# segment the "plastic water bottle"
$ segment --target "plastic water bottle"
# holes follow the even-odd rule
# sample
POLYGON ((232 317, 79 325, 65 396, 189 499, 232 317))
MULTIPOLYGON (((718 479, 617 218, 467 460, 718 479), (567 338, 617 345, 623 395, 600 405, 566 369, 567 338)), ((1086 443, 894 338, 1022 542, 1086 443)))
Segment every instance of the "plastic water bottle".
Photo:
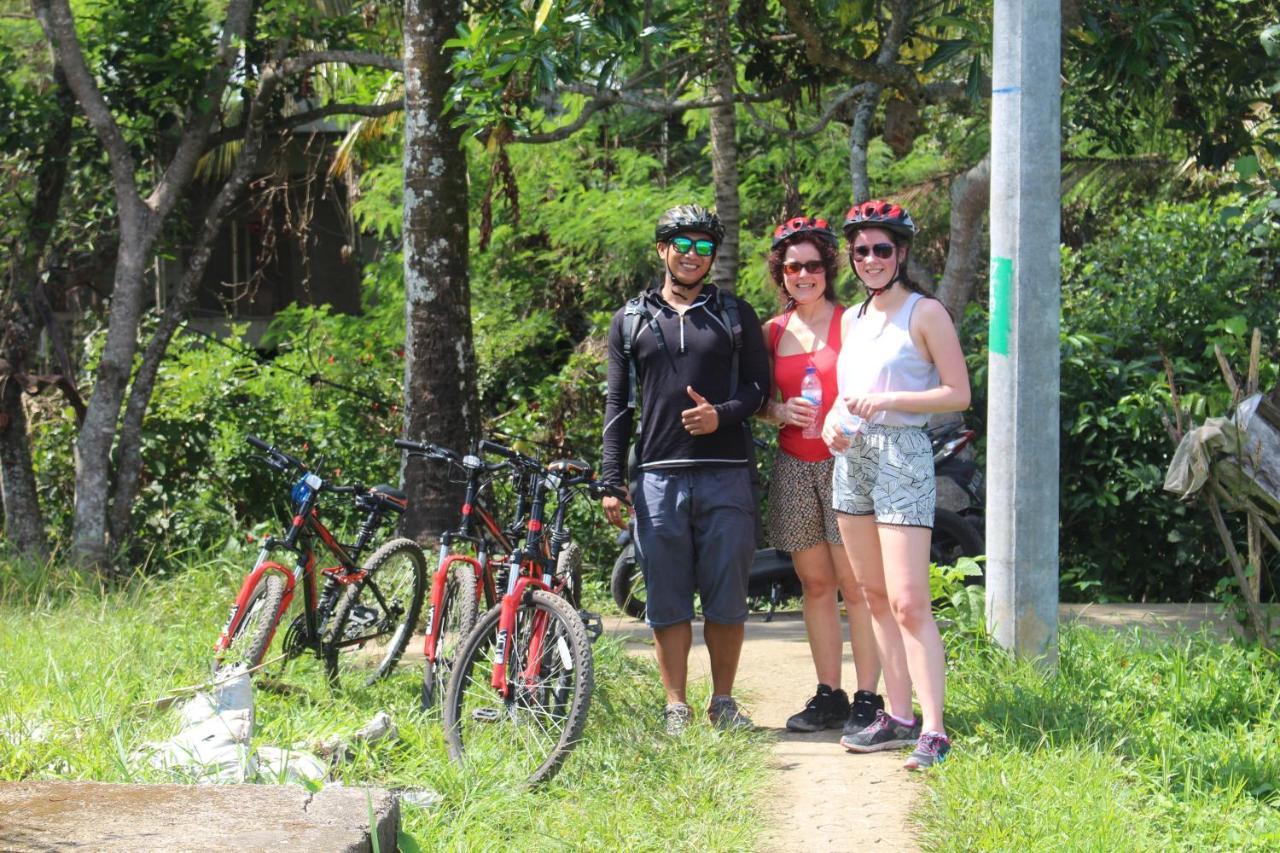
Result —
POLYGON ((819 438, 821 434, 820 412, 823 397, 821 380, 817 374, 815 366, 809 365, 806 370, 801 382, 801 397, 813 404, 816 408, 814 421, 802 430, 802 437, 810 439, 819 438))
MULTIPOLYGON (((863 418, 849 411, 848 407, 842 401, 838 401, 833 408, 838 413, 840 428, 843 434, 852 441, 855 436, 863 430, 865 422, 863 418)), ((828 448, 833 456, 842 456, 844 452, 828 448)))

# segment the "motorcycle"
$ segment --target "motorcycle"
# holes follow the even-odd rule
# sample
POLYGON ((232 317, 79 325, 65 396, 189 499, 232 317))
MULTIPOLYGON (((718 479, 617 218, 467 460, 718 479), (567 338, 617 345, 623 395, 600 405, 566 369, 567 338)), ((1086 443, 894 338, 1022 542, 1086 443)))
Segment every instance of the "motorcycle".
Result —
MULTIPOLYGON (((934 453, 935 476, 939 485, 939 504, 936 509, 930 553, 931 562, 942 565, 952 565, 962 556, 975 557, 985 553, 983 507, 985 499, 983 472, 973 461, 962 457, 962 452, 976 437, 976 432, 965 428, 963 422, 958 420, 927 429, 934 453)), ((789 552, 760 547, 756 552, 748 577, 748 603, 752 610, 767 609, 764 621, 769 622, 783 601, 801 596, 802 588, 789 552)), ((636 619, 644 619, 646 604, 643 572, 635 557, 634 526, 633 520, 628 528, 618 534, 617 543, 621 548, 610 575, 610 594, 621 611, 636 619)), ((981 583, 980 576, 971 582, 981 583)))

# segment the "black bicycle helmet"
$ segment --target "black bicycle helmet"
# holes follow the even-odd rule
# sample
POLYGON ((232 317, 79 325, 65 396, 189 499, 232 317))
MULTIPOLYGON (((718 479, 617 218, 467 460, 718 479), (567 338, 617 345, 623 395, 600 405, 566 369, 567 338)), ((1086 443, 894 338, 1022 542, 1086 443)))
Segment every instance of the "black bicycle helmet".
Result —
POLYGON ((872 200, 852 206, 846 216, 843 230, 847 239, 852 240, 857 231, 867 228, 881 228, 909 241, 916 235, 916 227, 909 213, 898 204, 883 200, 872 200))
POLYGON ((777 248, 779 244, 791 237, 800 234, 808 233, 820 239, 827 241, 834 246, 837 242, 837 238, 825 219, 817 219, 804 216, 795 216, 778 225, 773 234, 771 248, 777 248))
POLYGON ((655 242, 665 242, 684 232, 699 232, 708 234, 718 246, 724 240, 724 228, 716 214, 697 204, 688 204, 674 207, 666 211, 659 217, 655 230, 655 242))

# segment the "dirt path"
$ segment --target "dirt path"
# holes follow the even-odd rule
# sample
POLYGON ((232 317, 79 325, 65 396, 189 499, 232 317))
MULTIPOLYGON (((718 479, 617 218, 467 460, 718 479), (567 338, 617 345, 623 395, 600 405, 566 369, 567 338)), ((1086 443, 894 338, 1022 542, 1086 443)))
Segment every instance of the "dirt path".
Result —
MULTIPOLYGON (((770 624, 754 613, 748 625, 736 692, 756 724, 774 734, 773 762, 777 773, 768 834, 760 850, 842 851, 863 849, 918 850, 906 824, 919 782, 901 767, 905 754, 894 752, 858 756, 841 749, 837 729, 808 735, 786 732, 785 719, 800 709, 814 690, 815 678, 800 614, 778 613, 770 624)), ((653 654, 648 629, 640 622, 620 617, 605 617, 606 629, 623 637, 637 654, 653 654)), ((690 658, 690 679, 710 677, 700 626, 695 626, 695 647, 690 658)), ((846 662, 845 685, 854 684, 852 662, 846 662)))
MULTIPOLYGON (((859 756, 847 753, 838 745, 839 733, 833 730, 807 735, 786 732, 785 719, 800 709, 815 687, 815 677, 799 612, 778 613, 770 624, 754 613, 748 624, 736 691, 755 723, 774 733, 773 762, 777 773, 768 833, 760 849, 766 851, 918 850, 907 821, 920 790, 920 778, 902 769, 905 753, 890 752, 859 756)), ((1162 638, 1207 627, 1223 636, 1239 631, 1212 604, 1124 604, 1116 605, 1061 605, 1060 624, 1078 622, 1094 629, 1127 631, 1136 627, 1162 638)), ((611 614, 605 617, 605 629, 622 637, 635 654, 653 655, 650 631, 640 622, 611 614)), ((694 630, 695 647, 690 658, 690 680, 710 678, 700 624, 694 630)), ((854 684, 853 668, 847 654, 843 679, 846 686, 854 684)))

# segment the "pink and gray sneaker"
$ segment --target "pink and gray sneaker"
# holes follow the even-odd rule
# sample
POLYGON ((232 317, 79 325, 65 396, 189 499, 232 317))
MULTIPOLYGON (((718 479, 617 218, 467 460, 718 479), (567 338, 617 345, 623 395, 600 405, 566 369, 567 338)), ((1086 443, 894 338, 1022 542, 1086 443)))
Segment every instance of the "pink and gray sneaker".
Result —
POLYGON ((921 734, 914 750, 904 764, 906 770, 917 770, 926 769, 942 762, 948 756, 951 746, 951 742, 945 735, 938 732, 931 731, 921 734))

